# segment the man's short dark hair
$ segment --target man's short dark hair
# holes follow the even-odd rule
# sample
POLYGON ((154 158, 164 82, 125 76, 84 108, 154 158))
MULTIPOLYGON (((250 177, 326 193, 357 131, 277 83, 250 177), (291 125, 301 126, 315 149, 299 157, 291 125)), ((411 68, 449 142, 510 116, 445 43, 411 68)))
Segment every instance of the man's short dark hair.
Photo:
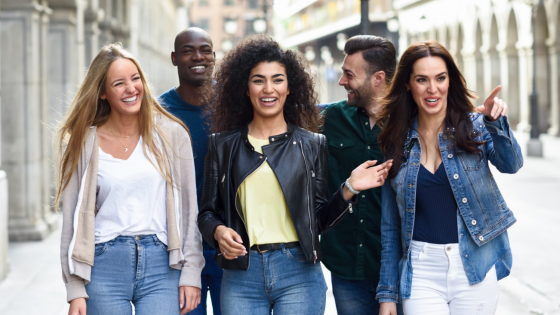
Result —
POLYGON ((373 35, 356 35, 347 40, 344 49, 345 54, 350 55, 361 51, 364 59, 369 65, 366 69, 366 73, 369 77, 378 71, 384 71, 387 85, 389 85, 394 75, 396 66, 396 50, 393 44, 385 38, 373 35))

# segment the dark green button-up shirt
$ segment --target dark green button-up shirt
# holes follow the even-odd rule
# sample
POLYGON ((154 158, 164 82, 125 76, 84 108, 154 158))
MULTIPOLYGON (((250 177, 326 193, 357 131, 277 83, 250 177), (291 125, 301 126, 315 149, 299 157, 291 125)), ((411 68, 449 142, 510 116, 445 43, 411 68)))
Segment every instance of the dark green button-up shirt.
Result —
MULTIPOLYGON (((381 187, 361 192, 357 197, 357 202, 353 207, 352 213, 348 213, 335 227, 321 236, 321 248, 323 252, 323 263, 334 275, 347 280, 366 280, 379 281, 381 253, 381 233, 380 229, 381 211, 381 187)), ((329 171, 328 182, 330 193, 333 194, 350 175, 353 169, 367 160, 377 160, 380 164, 384 159, 378 144, 378 136, 381 130, 377 125, 371 128, 368 116, 364 109, 347 106, 346 100, 331 104, 321 113, 326 116, 322 132, 327 138, 329 152, 328 163, 329 171)))

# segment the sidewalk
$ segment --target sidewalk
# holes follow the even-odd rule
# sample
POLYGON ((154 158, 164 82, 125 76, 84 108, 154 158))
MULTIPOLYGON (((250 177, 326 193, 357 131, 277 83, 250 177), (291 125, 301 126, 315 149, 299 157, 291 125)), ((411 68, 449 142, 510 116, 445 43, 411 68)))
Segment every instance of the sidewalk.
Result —
MULTIPOLYGON (((541 159, 525 157, 525 165, 516 175, 510 175, 493 172, 506 201, 519 221, 508 231, 513 251, 514 263, 511 275, 499 282, 500 297, 497 315, 560 315, 560 273, 557 268, 560 264, 560 239, 555 232, 559 229, 560 217, 560 207, 555 197, 560 195, 560 138, 541 136, 545 150, 545 158, 541 159)), ((67 315, 68 306, 60 268, 59 252, 60 228, 46 239, 40 242, 9 243, 9 255, 11 271, 6 279, 0 283, 0 315, 25 315, 30 314, 53 315, 67 315)), ((330 274, 324 268, 326 281, 328 285, 326 315, 336 314, 330 283, 330 274)), ((526 147, 527 135, 518 133, 518 140, 524 151, 526 147)))

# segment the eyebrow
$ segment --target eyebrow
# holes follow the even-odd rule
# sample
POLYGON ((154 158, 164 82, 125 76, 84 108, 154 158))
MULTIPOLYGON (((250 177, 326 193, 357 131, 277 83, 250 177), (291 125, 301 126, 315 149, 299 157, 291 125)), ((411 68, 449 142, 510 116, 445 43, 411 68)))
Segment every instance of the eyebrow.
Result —
MULTIPOLYGON (((249 79, 251 79, 255 77, 263 78, 264 80, 265 76, 260 74, 256 74, 254 75, 249 79)), ((271 76, 273 77, 271 78, 275 78, 281 76, 286 76, 283 74, 276 74, 271 76)))
MULTIPOLYGON (((427 75, 419 74, 418 74, 413 77, 427 77, 427 75)), ((442 72, 436 75, 436 77, 438 77, 442 75, 447 74, 447 72, 442 72)))
MULTIPOLYGON (((118 79, 117 79, 111 82, 111 85, 115 84, 116 82, 124 80, 125 79, 120 78, 118 79)), ((130 77, 133 77, 139 75, 138 71, 137 73, 135 73, 130 77)))
MULTIPOLYGON (((194 45, 184 44, 186 45, 181 46, 181 48, 194 48, 192 49, 197 48, 194 45)), ((201 48, 205 48, 210 47, 211 49, 211 45, 209 44, 203 44, 199 46, 201 48)))

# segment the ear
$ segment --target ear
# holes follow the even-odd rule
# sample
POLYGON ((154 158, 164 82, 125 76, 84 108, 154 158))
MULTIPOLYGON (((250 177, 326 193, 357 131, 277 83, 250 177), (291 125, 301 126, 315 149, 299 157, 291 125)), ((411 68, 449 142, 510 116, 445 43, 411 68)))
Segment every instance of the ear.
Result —
POLYGON ((175 51, 174 53, 172 50, 171 55, 171 60, 173 65, 176 66, 177 66, 176 59, 175 51))
POLYGON ((379 71, 374 74, 375 78, 375 86, 378 86, 383 84, 384 82, 385 84, 385 77, 386 75, 384 71, 379 71))
POLYGON ((290 93, 289 87, 287 90, 287 95, 291 94, 290 93))

